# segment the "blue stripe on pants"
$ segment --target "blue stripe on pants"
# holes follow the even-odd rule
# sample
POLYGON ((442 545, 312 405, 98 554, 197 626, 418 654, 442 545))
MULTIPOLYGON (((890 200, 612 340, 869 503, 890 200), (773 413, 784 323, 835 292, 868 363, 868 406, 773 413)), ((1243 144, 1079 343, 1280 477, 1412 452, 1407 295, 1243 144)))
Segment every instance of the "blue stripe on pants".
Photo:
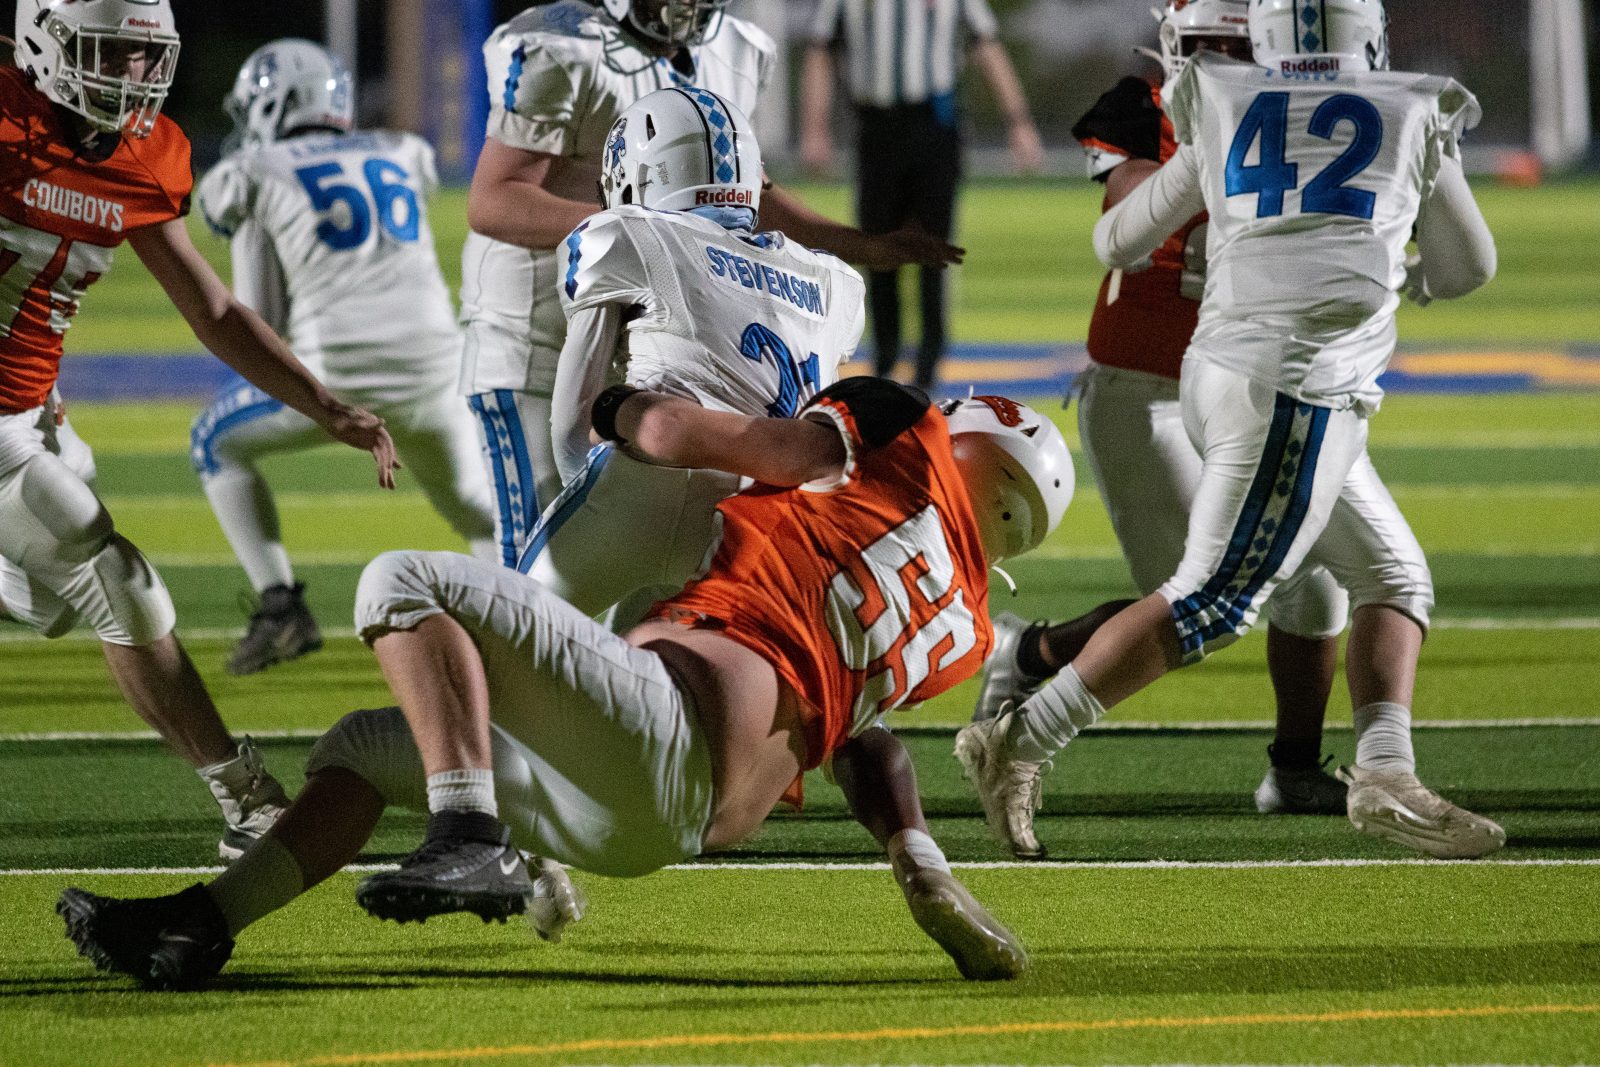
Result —
POLYGON ((538 556, 548 544, 550 540, 581 507, 600 477, 614 451, 610 444, 596 446, 591 450, 584 470, 565 487, 553 503, 549 514, 541 519, 532 534, 516 568, 522 573, 529 573, 538 556))
POLYGON ((496 495, 498 532, 502 565, 512 568, 516 567, 521 546, 529 529, 529 516, 538 516, 537 494, 513 393, 507 389, 470 396, 467 401, 481 422, 488 455, 487 460, 496 495))

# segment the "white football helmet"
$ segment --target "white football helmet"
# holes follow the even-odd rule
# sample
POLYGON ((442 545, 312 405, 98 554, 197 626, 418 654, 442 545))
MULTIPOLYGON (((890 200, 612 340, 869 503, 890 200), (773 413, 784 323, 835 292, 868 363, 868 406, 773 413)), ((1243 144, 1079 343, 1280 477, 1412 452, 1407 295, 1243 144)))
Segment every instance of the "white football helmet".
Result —
POLYGON ((1389 69, 1385 12, 1381 0, 1250 0, 1249 27, 1254 60, 1260 65, 1285 74, 1380 70, 1389 69))
POLYGON ((172 84, 180 42, 169 0, 17 0, 15 62, 50 100, 85 118, 95 129, 139 138, 149 136, 172 84))
POLYGON ((688 210, 698 207, 734 207, 758 212, 763 174, 761 152, 744 113, 725 99, 699 87, 656 90, 637 100, 618 117, 607 137, 602 160, 601 199, 607 209, 631 203, 661 210, 688 210))
POLYGON ((1075 481, 1073 464, 1065 440, 1055 424, 1026 405, 999 396, 978 396, 941 404, 951 436, 954 457, 964 479, 986 548, 996 553, 991 562, 1012 558, 1035 548, 1059 524, 1073 496, 1075 481))
POLYGON ((234 122, 234 140, 247 144, 271 143, 298 129, 315 128, 349 131, 354 125, 354 98, 351 75, 342 62, 324 47, 306 39, 283 38, 259 47, 246 59, 222 105, 234 122))
POLYGON ((604 0, 604 8, 611 18, 651 41, 669 46, 691 46, 699 44, 715 33, 717 20, 731 0, 604 0))
POLYGON ((1198 40, 1205 38, 1239 38, 1242 46, 1249 39, 1248 0, 1168 0, 1164 8, 1153 10, 1159 20, 1160 58, 1167 80, 1176 77, 1189 57, 1195 50, 1198 40))

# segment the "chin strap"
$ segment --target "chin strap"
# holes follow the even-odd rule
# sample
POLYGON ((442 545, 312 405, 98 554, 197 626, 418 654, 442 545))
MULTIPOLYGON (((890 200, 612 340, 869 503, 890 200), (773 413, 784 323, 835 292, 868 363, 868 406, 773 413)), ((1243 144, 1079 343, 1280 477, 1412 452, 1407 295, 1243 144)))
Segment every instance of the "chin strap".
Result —
POLYGON ((991 564, 990 569, 1001 576, 1013 597, 1018 596, 1018 587, 1010 575, 997 564, 991 564))

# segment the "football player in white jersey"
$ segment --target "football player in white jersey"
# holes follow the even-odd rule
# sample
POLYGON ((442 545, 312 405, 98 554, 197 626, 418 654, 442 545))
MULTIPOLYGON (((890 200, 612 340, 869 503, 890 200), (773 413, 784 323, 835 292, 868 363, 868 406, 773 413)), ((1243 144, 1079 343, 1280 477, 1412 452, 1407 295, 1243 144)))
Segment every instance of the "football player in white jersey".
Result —
MULTIPOLYGON (((569 325, 555 380, 553 422, 556 459, 566 486, 535 528, 518 567, 590 616, 632 596, 635 610, 675 591, 698 571, 714 538, 714 505, 740 487, 738 477, 721 471, 672 469, 640 462, 610 444, 590 449, 590 410, 620 362, 628 384, 693 399, 705 408, 749 415, 792 416, 819 390, 837 381, 837 366, 853 354, 862 332, 864 283, 856 271, 832 255, 803 248, 776 231, 755 233, 761 201, 762 156, 745 114, 727 99, 695 87, 652 92, 626 109, 610 131, 600 185, 606 210, 586 220, 563 242, 561 300, 569 325), (720 131, 709 143, 704 130, 720 131)), ((637 619, 626 607, 612 623, 623 629, 637 619)))
MULTIPOLYGON (((467 331, 461 387, 477 417, 498 511, 497 537, 506 566, 515 566, 534 523, 562 486, 550 440, 550 400, 566 325, 557 294, 565 269, 559 244, 599 206, 593 201, 602 149, 611 126, 626 107, 650 91, 692 85, 716 93, 749 114, 773 67, 774 43, 761 29, 723 12, 728 0, 605 0, 603 8, 575 0, 532 6, 495 30, 484 46, 491 109, 486 142, 474 173, 468 204, 470 232, 463 252, 462 315, 467 331)), ((959 260, 961 251, 918 230, 871 236, 823 218, 780 189, 765 189, 762 221, 808 247, 825 248, 852 262, 887 268, 907 264, 938 265, 959 260)))
POLYGON ((1248 16, 1254 64, 1203 52, 1192 58, 1164 96, 1181 147, 1162 168, 1104 216, 1095 229, 1096 252, 1109 267, 1132 267, 1202 209, 1210 213, 1207 276, 1198 325, 1184 361, 1180 387, 1184 424, 1203 462, 1182 561, 1163 587, 1110 620, 1056 676, 1015 711, 964 729, 957 744, 993 827, 1012 842, 1031 842, 1039 774, 1046 760, 1110 707, 1175 667, 1197 661, 1247 630, 1274 588, 1306 562, 1324 565, 1348 593, 1353 610, 1346 665, 1356 732, 1356 759, 1348 772, 1347 815, 1356 828, 1439 857, 1477 857, 1499 849, 1506 839, 1500 826, 1450 803, 1417 781, 1409 718, 1417 663, 1434 598, 1423 552, 1366 454, 1367 421, 1382 397, 1376 381, 1394 350, 1394 314, 1402 289, 1425 299, 1463 296, 1493 276, 1495 246, 1462 174, 1458 139, 1480 117, 1476 99, 1451 79, 1388 71, 1384 12, 1378 0, 1251 0, 1248 16), (1414 229, 1420 260, 1408 273, 1406 247, 1414 229))
MULTIPOLYGON (((199 204, 212 229, 231 240, 234 292, 281 333, 310 370, 338 396, 384 414, 400 455, 435 508, 479 555, 494 559, 493 510, 471 418, 455 395, 462 339, 434 250, 424 202, 437 184, 432 147, 414 134, 378 130, 355 132, 351 77, 337 58, 314 42, 287 37, 262 46, 246 60, 225 103, 241 146, 209 172, 199 187, 199 204)), ((282 542, 272 493, 256 464, 266 455, 317 447, 326 437, 312 421, 240 379, 225 387, 192 424, 191 457, 210 503, 260 602, 227 664, 230 674, 247 675, 321 647, 322 640, 282 542)))

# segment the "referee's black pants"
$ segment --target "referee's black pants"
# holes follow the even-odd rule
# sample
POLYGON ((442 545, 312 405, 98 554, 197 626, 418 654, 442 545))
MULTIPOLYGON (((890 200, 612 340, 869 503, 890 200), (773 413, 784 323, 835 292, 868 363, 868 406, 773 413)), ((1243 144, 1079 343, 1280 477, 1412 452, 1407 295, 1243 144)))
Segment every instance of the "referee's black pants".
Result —
MULTIPOLYGON (((858 107, 858 223, 867 234, 887 233, 913 222, 946 241, 951 238, 956 191, 961 172, 961 143, 954 121, 946 122, 931 103, 887 108, 858 107)), ((945 269, 924 267, 920 271, 921 332, 916 361, 915 383, 924 388, 932 387, 947 343, 945 269)), ((876 374, 887 377, 897 360, 901 344, 900 306, 897 271, 871 271, 868 276, 876 374)))

